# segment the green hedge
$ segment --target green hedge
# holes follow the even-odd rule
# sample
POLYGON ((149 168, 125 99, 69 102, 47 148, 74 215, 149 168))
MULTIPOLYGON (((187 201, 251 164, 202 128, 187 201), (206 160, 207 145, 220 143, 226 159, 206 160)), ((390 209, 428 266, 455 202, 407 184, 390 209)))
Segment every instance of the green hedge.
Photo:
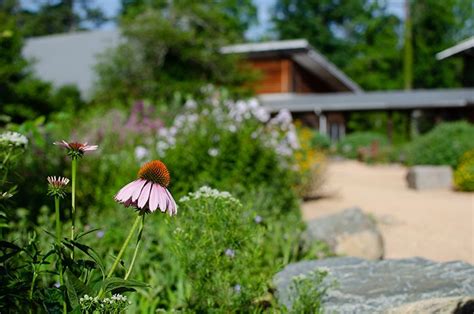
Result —
POLYGON ((408 145, 406 149, 406 160, 407 164, 412 165, 416 164, 423 165, 447 165, 456 168, 463 153, 474 148, 474 126, 464 121, 440 124, 431 131, 417 138, 408 145))

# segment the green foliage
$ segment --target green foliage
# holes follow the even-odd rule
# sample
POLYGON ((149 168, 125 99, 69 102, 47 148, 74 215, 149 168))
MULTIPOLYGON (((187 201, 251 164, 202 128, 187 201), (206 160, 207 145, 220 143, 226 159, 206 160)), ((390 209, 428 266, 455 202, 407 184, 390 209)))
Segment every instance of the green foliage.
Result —
POLYGON ((398 70, 401 65, 399 54, 399 41, 397 33, 400 22, 398 18, 387 11, 385 3, 378 1, 342 1, 326 0, 322 1, 278 0, 276 6, 276 13, 273 20, 278 37, 282 39, 305 38, 319 51, 343 70, 365 89, 385 89, 401 87, 401 74, 398 70))
MULTIPOLYGON (((34 302, 48 302, 47 309, 58 308, 65 297, 68 301, 68 309, 81 308, 95 309, 105 301, 100 298, 94 299, 101 287, 111 293, 124 293, 132 303, 127 309, 131 312, 182 311, 195 312, 209 304, 217 309, 221 304, 231 311, 237 309, 257 311, 269 306, 279 309, 271 294, 271 277, 287 263, 326 254, 326 248, 319 245, 308 247, 301 245, 301 235, 304 228, 294 188, 295 180, 290 135, 292 128, 287 114, 280 114, 265 125, 257 120, 268 121, 269 115, 254 102, 235 102, 217 97, 219 93, 213 89, 203 105, 189 100, 184 111, 176 116, 146 103, 138 103, 130 109, 102 106, 80 110, 75 114, 54 114, 46 124, 44 118, 9 127, 28 135, 30 143, 21 166, 16 169, 21 176, 17 181, 22 197, 13 199, 21 209, 11 208, 14 215, 7 222, 6 239, 17 239, 16 246, 24 247, 26 230, 36 231, 38 247, 45 253, 51 248, 51 237, 44 230, 54 230, 52 200, 45 197, 47 175, 70 175, 69 162, 62 148, 50 144, 62 138, 86 139, 92 144, 99 144, 99 151, 87 155, 79 161, 76 226, 79 233, 75 241, 63 240, 59 250, 48 257, 49 264, 43 265, 34 285, 34 302), (137 281, 121 282, 133 253, 131 247, 127 249, 112 279, 103 279, 104 270, 109 269, 135 213, 115 202, 113 196, 122 187, 135 178, 141 162, 159 157, 168 165, 172 180, 169 189, 176 200, 204 184, 231 192, 240 204, 206 199, 180 203, 179 216, 171 218, 159 213, 147 216, 141 248, 132 275, 137 281), (53 287, 57 278, 48 271, 59 269, 54 261, 59 254, 67 271, 65 286, 59 288, 53 287), (197 244, 214 239, 217 246, 197 244), (225 254, 228 247, 234 251, 234 258, 225 254), (71 260, 70 252, 75 247, 76 260, 71 260), (216 286, 232 288, 216 291, 216 286), (192 237, 196 241, 186 241, 185 236, 192 237), (137 294, 129 294, 130 289, 138 290, 137 294), (196 268, 204 262, 207 268, 196 268)), ((12 286, 19 294, 11 302, 27 299, 32 277, 29 267, 23 273, 15 273, 16 278, 2 280, 2 282, 20 282, 26 287, 12 286)), ((69 212, 66 200, 60 215, 65 225, 69 225, 69 212)), ((25 256, 16 254, 15 264, 24 265, 25 256)), ((21 309, 30 307, 27 301, 21 309)), ((20 308, 12 303, 11 308, 20 308)))
POLYGON ((413 39, 414 59, 413 70, 414 88, 456 87, 461 86, 461 76, 462 60, 455 58, 439 61, 435 58, 437 53, 455 44, 467 36, 464 32, 473 28, 469 23, 473 18, 472 0, 448 0, 444 1, 428 0, 418 0, 416 1, 411 1, 411 7, 413 26, 413 39))
POLYGON ((377 111, 371 112, 351 112, 347 123, 349 132, 372 132, 382 134, 387 134, 389 128, 388 124, 391 118, 392 130, 392 135, 391 142, 395 144, 400 144, 408 141, 410 136, 410 117, 407 113, 394 111, 392 113, 377 111))
POLYGON ((38 116, 50 114, 53 110, 67 110, 83 104, 78 89, 72 86, 66 86, 61 88, 57 91, 53 90, 51 84, 40 80, 34 77, 30 70, 28 62, 22 57, 23 38, 15 24, 16 22, 13 18, 0 11, 0 116, 7 121, 21 122, 27 119, 35 120, 38 116))
POLYGON ((454 174, 454 181, 456 188, 462 191, 474 191, 474 149, 471 149, 463 154, 459 162, 459 164, 454 174))
POLYGON ((237 308, 245 313, 251 311, 253 298, 263 293, 266 279, 263 273, 256 272, 262 252, 259 248, 262 244, 264 227, 253 220, 255 214, 244 208, 239 201, 226 192, 221 192, 205 186, 181 199, 182 218, 177 221, 175 232, 175 243, 178 260, 181 263, 190 288, 186 307, 199 312, 207 312, 217 310, 227 312, 237 308))
MULTIPOLYGON (((399 36, 403 27, 403 21, 388 11, 387 1, 351 0, 352 1, 321 0, 277 0, 273 21, 277 36, 282 39, 306 38, 316 49, 320 51, 365 89, 369 90, 392 89, 402 89, 402 54, 399 36)), ((436 60, 434 55, 471 35, 473 15, 472 0, 450 0, 446 1, 428 0, 410 1, 413 30, 413 49, 414 57, 413 68, 414 88, 456 87, 461 85, 461 60, 455 58, 441 61, 436 60)))
POLYGON ((287 312, 292 313, 307 313, 312 314, 323 313, 322 299, 329 287, 323 283, 329 272, 325 271, 316 270, 304 275, 299 275, 293 278, 289 288, 290 300, 292 304, 291 309, 287 312))
MULTIPOLYGON (((257 10, 255 4, 250 0, 223 0, 213 1, 211 5, 200 3, 200 4, 187 0, 176 1, 176 5, 194 12, 202 14, 204 18, 212 17, 219 21, 220 27, 229 31, 228 34, 230 40, 242 40, 246 31, 253 25, 257 23, 257 10)), ((165 9, 168 4, 164 1, 160 0, 121 0, 121 13, 122 17, 129 18, 135 17, 148 9, 157 9, 161 10, 165 9)))
POLYGON ((414 139, 406 148, 406 162, 410 165, 448 165, 456 169, 461 155, 474 147, 474 126, 466 122, 458 122, 442 123, 437 126, 431 131, 414 139))
POLYGON ((184 94, 200 95, 204 87, 210 83, 220 86, 227 86, 238 94, 248 94, 249 89, 243 85, 254 76, 251 71, 238 65, 238 57, 231 55, 220 54, 220 48, 233 41, 242 40, 245 22, 238 19, 253 7, 249 1, 244 1, 245 5, 241 7, 232 1, 222 1, 210 3, 183 1, 164 2, 158 1, 148 5, 136 4, 141 10, 128 8, 133 11, 122 20, 121 26, 126 42, 105 54, 96 68, 99 78, 96 97, 101 100, 119 99, 126 102, 129 98, 136 99, 170 100, 178 90, 184 94))
POLYGON ((314 132, 314 135, 311 141, 311 145, 312 144, 314 148, 323 150, 327 150, 329 149, 331 145, 331 141, 328 135, 324 134, 321 134, 320 132, 314 132))
POLYGON ((387 139, 383 134, 368 132, 355 132, 344 137, 338 144, 338 152, 345 157, 353 159, 357 158, 361 152, 361 149, 371 149, 374 145, 378 147, 384 146, 388 143, 387 139))
POLYGON ((17 0, 7 0, 0 4, 0 10, 6 12, 17 19, 18 28, 24 36, 29 37, 68 32, 93 28, 97 28, 108 20, 98 5, 99 1, 71 0, 52 1, 46 0, 35 0, 34 5, 17 0))

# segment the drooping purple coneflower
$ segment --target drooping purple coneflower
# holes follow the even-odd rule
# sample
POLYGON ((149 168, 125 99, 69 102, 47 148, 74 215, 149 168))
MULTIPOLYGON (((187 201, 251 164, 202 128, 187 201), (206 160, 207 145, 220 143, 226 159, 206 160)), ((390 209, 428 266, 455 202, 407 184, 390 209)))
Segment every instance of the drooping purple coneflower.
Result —
POLYGON ((78 158, 82 157, 85 152, 93 151, 97 150, 98 146, 99 145, 88 145, 88 143, 87 142, 83 143, 75 142, 67 142, 63 140, 59 141, 61 142, 55 142, 52 144, 57 145, 66 148, 68 152, 67 152, 70 157, 74 158, 78 158))
POLYGON ((171 215, 175 215, 177 212, 177 206, 171 194, 167 188, 170 182, 170 175, 164 163, 158 160, 153 160, 143 165, 138 172, 138 179, 126 185, 119 191, 115 197, 116 202, 123 204, 127 207, 131 206, 143 212, 154 212, 159 208, 161 212, 167 212, 171 215))

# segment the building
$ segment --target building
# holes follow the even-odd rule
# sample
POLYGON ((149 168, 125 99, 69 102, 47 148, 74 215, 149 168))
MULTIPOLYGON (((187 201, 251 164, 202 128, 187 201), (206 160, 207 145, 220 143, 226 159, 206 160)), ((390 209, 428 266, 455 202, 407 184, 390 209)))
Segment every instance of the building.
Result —
MULTIPOLYGON (((336 141, 345 135, 347 118, 352 112, 385 111, 389 113, 387 128, 387 134, 390 140, 392 130, 391 113, 395 111, 406 114, 416 132, 417 126, 417 120, 423 112, 428 113, 437 121, 466 119, 474 123, 474 89, 453 89, 365 92, 351 79, 308 44, 305 39, 244 44, 229 46, 222 49, 222 53, 236 53, 244 55, 244 60, 263 73, 262 79, 257 88, 257 92, 262 103, 271 111, 275 112, 281 109, 289 109, 294 117, 317 129, 324 134, 328 134, 332 140, 336 141)), ((474 40, 470 44, 469 52, 463 49, 464 53, 472 52, 474 40)))
MULTIPOLYGON (((221 54, 240 54, 245 62, 261 72, 261 79, 256 86, 256 93, 265 107, 274 112, 284 108, 290 110, 294 117, 317 129, 322 133, 328 134, 334 142, 346 134, 346 123, 351 112, 360 111, 386 111, 390 113, 396 111, 402 112, 412 119, 414 127, 421 112, 428 112, 438 120, 466 119, 474 122, 474 88, 441 90, 429 90, 365 92, 350 78, 318 52, 304 39, 239 44, 223 47, 221 54)), ((94 66, 97 61, 96 57, 119 44, 121 40, 119 31, 93 31, 46 36, 29 39, 26 43, 24 50, 24 56, 37 61, 33 67, 37 74, 43 79, 50 81, 56 86, 75 83, 86 97, 92 93, 95 77, 94 66)), ((438 54, 439 60, 459 54, 472 59, 472 51, 474 44, 473 38, 438 54)), ((388 119, 387 132, 390 139, 392 122, 388 119)), ((474 73, 467 71, 467 75, 474 73)))

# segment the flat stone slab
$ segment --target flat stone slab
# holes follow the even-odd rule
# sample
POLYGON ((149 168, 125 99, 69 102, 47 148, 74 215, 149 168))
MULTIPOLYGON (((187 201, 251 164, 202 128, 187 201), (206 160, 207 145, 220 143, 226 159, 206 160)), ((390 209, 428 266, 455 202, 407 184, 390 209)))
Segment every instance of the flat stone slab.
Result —
POLYGON ((408 186, 410 188, 418 190, 429 189, 450 189, 453 184, 453 173, 451 167, 447 166, 415 166, 410 168, 406 177, 408 186))
MULTIPOLYGON (((420 258, 414 258, 393 260, 370 261, 357 258, 345 257, 339 257, 313 261, 305 261, 288 265, 273 278, 277 288, 277 295, 280 302, 290 308, 295 296, 290 295, 289 288, 294 276, 305 275, 319 269, 325 270, 329 273, 322 285, 330 287, 323 299, 323 309, 325 313, 401 313, 410 309, 441 309, 440 313, 453 313, 459 307, 466 309, 474 304, 474 266, 467 263, 458 261, 454 262, 440 263, 420 258)), ((464 313, 463 310, 456 313, 464 313)))
POLYGON ((381 259, 384 254, 384 246, 382 236, 378 229, 374 220, 368 215, 358 208, 350 208, 334 214, 312 220, 307 223, 307 229, 305 236, 305 241, 322 241, 328 244, 331 249, 338 255, 357 257, 368 259, 381 259))

